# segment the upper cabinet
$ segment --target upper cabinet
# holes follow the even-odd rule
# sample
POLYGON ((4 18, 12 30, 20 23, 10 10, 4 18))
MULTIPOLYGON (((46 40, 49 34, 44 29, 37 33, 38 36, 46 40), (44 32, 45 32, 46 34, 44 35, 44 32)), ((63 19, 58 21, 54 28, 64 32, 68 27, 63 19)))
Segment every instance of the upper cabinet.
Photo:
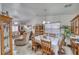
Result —
POLYGON ((79 15, 77 15, 71 22, 71 30, 75 35, 79 35, 79 15))

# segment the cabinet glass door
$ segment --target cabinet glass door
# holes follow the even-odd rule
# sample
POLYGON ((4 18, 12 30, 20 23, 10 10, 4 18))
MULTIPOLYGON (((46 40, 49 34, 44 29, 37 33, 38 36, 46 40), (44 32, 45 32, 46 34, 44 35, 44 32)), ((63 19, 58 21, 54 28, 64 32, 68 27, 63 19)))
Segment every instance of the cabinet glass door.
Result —
POLYGON ((5 54, 9 54, 10 50, 10 48, 9 44, 10 46, 9 41, 9 25, 8 24, 4 24, 3 26, 4 36, 4 44, 5 54))

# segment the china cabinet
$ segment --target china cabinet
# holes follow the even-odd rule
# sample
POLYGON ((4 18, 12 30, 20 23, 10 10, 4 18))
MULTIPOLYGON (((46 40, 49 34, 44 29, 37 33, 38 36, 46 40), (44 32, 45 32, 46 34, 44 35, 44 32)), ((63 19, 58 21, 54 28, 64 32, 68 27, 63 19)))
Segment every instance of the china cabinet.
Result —
POLYGON ((12 41, 12 18, 6 15, 0 15, 0 54, 3 55, 12 55, 13 54, 12 41))
POLYGON ((42 24, 37 24, 35 27, 35 35, 43 35, 44 33, 44 25, 42 24))
POLYGON ((79 15, 77 15, 71 22, 71 30, 75 35, 79 35, 79 15))
POLYGON ((71 32, 75 35, 71 37, 71 40, 70 40, 73 53, 73 54, 78 55, 79 55, 79 44, 78 40, 79 32, 79 15, 77 15, 71 22, 71 32))

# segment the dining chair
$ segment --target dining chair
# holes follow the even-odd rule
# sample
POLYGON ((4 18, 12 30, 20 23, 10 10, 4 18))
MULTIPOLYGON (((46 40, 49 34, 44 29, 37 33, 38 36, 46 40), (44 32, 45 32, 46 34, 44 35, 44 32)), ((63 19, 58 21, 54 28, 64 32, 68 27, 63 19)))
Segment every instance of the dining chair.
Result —
POLYGON ((79 43, 78 45, 78 56, 79 54, 79 43))
POLYGON ((72 45, 73 45, 73 54, 77 55, 78 53, 78 48, 76 43, 74 41, 72 45))
POLYGON ((78 54, 78 45, 74 42, 77 41, 73 39, 69 41, 71 41, 71 46, 73 54, 76 55, 78 54))
POLYGON ((44 53, 48 55, 54 54, 53 49, 51 47, 51 42, 50 41, 42 40, 41 41, 41 42, 42 54, 44 53))
POLYGON ((64 45, 64 39, 62 39, 59 43, 59 49, 58 54, 62 55, 65 54, 64 45))
POLYGON ((32 51, 33 49, 36 53, 37 47, 37 43, 36 45, 35 39, 36 38, 32 37, 32 51))

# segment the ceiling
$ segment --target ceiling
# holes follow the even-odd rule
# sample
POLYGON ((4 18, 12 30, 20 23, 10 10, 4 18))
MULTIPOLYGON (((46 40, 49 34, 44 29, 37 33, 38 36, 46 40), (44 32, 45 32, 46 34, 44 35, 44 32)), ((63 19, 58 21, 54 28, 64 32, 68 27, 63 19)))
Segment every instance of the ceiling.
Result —
POLYGON ((79 12, 79 4, 75 3, 76 4, 70 4, 70 5, 66 3, 2 3, 2 10, 7 11, 9 12, 9 16, 10 14, 14 19, 14 21, 19 21, 23 22, 28 21, 29 22, 31 20, 36 18, 37 19, 39 17, 44 17, 45 15, 50 16, 61 15, 65 15, 74 14, 79 12))

